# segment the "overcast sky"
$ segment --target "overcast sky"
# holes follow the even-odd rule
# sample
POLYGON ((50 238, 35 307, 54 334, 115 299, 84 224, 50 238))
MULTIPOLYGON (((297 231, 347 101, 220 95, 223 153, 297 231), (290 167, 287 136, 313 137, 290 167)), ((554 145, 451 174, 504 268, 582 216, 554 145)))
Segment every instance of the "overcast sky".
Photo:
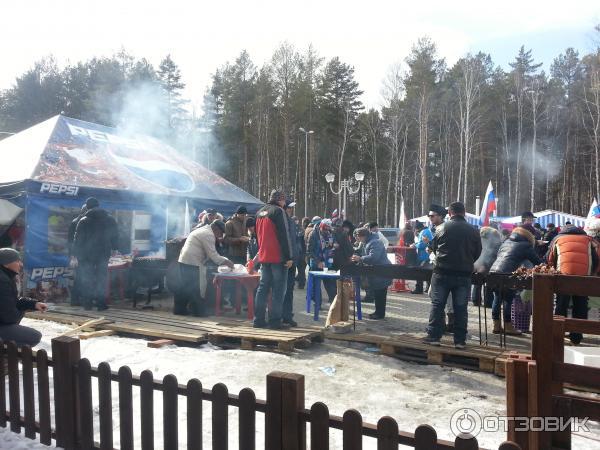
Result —
POLYGON ((437 43, 440 54, 451 64, 467 52, 484 51, 492 55, 494 63, 507 67, 522 44, 532 49, 535 60, 544 62, 546 71, 552 59, 568 47, 574 47, 582 54, 593 49, 593 27, 600 22, 600 0, 506 0, 502 1, 440 0, 411 1, 391 0, 308 0, 293 2, 283 0, 189 1, 177 0, 100 0, 1 0, 0 5, 0 47, 2 51, 2 63, 0 67, 0 88, 11 87, 16 76, 24 72, 37 60, 52 53, 61 66, 96 56, 113 54, 123 47, 137 58, 145 57, 156 65, 168 53, 180 67, 186 85, 186 96, 198 105, 215 69, 227 61, 233 61, 242 49, 247 49, 256 65, 267 61, 280 42, 287 40, 301 50, 311 42, 323 57, 339 56, 343 61, 354 66, 357 79, 365 93, 362 100, 369 106, 379 106, 382 79, 391 64, 404 60, 413 44, 420 36, 428 35, 437 43))

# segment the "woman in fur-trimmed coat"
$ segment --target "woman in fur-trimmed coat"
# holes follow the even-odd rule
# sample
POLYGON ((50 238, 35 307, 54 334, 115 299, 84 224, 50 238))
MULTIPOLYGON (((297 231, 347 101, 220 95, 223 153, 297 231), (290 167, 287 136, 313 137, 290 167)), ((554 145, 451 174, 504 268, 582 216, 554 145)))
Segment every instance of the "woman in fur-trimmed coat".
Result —
MULTIPOLYGON (((492 273, 506 273, 510 274, 524 264, 539 265, 542 261, 535 250, 536 241, 532 225, 525 225, 514 229, 509 238, 501 244, 496 260, 489 271, 492 273)), ((511 307, 513 299, 515 295, 515 291, 506 289, 503 293, 502 299, 504 311, 504 323, 506 334, 519 335, 520 331, 516 330, 511 322, 511 307)), ((493 333, 502 333, 502 328, 500 318, 500 292, 494 292, 494 299, 492 307, 492 316, 494 324, 493 333)))

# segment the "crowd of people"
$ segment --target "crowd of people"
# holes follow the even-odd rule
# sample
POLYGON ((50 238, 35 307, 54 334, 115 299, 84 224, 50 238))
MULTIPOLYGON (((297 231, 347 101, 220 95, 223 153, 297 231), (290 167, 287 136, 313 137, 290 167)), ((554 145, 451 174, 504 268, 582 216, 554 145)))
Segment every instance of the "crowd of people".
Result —
MULTIPOLYGON (((352 222, 337 217, 327 218, 316 217, 299 219, 293 215, 295 203, 280 190, 273 190, 267 204, 251 217, 244 206, 240 206, 227 222, 216 210, 208 209, 200 213, 197 224, 187 238, 179 257, 182 290, 175 294, 175 314, 206 315, 214 293, 206 277, 215 272, 220 264, 232 267, 236 264, 245 265, 251 272, 260 269, 260 282, 255 293, 254 317, 253 326, 259 328, 266 327, 276 329, 297 326, 293 311, 293 288, 304 289, 306 285, 307 269, 311 271, 338 270, 344 265, 360 262, 366 264, 390 264, 385 251, 389 241, 379 231, 377 223, 361 224, 357 229, 352 222), (267 300, 270 296, 271 303, 267 313, 267 300)), ((392 281, 378 277, 368 277, 368 297, 375 303, 376 311, 369 316, 373 319, 385 318, 385 307, 388 287, 392 281)), ((323 283, 329 302, 333 302, 337 289, 335 280, 325 279, 323 283)), ((223 294, 225 303, 232 302, 234 293, 233 286, 226 285, 223 294)))
MULTIPOLYGON (((199 214, 197 222, 186 239, 178 259, 178 286, 175 290, 173 313, 181 315, 207 316, 213 295, 211 277, 220 265, 234 268, 236 264, 245 266, 250 273, 260 270, 260 281, 255 294, 253 327, 277 329, 297 326, 293 309, 293 290, 306 288, 307 271, 338 270, 348 264, 390 265, 387 255, 388 242, 375 222, 355 224, 336 216, 329 218, 316 217, 299 219, 293 215, 295 203, 279 190, 273 190, 267 203, 252 217, 243 205, 227 220, 214 209, 206 209, 199 214)), ((568 223, 559 228, 550 223, 544 230, 531 212, 522 213, 522 224, 510 231, 487 227, 477 228, 466 222, 464 205, 456 201, 447 208, 432 204, 428 213, 429 223, 407 223, 400 235, 398 245, 413 248, 406 264, 434 269, 429 287, 418 281, 411 293, 429 293, 431 305, 426 343, 438 346, 444 332, 453 332, 455 346, 462 349, 466 343, 469 298, 475 304, 491 302, 494 333, 521 334, 511 323, 511 307, 516 291, 490 292, 490 298, 481 299, 481 290, 472 285, 472 273, 510 273, 523 266, 532 267, 544 261, 566 275, 600 275, 600 219, 589 219, 585 230, 568 223)), ((89 198, 71 224, 68 234, 70 253, 76 269, 75 281, 71 294, 71 302, 89 309, 95 306, 100 310, 106 309, 105 295, 108 260, 118 243, 116 222, 95 198, 89 198)), ((47 310, 44 303, 18 296, 15 278, 22 268, 18 252, 10 248, 1 248, 0 256, 0 337, 34 345, 39 338, 35 331, 19 325, 23 311, 30 309, 47 310)), ((371 274, 364 280, 365 302, 374 302, 374 312, 367 316, 373 320, 385 319, 388 287, 393 280, 371 274)), ((587 319, 588 306, 586 297, 560 295, 556 301, 556 314, 566 315, 571 304, 573 317, 587 319)), ((326 278, 323 283, 329 302, 333 302, 338 290, 335 280, 326 278)), ((224 300, 231 303, 235 294, 232 285, 225 285, 224 300)), ((574 333, 569 336, 574 345, 581 343, 582 335, 574 333)))
MULTIPOLYGON (((346 264, 390 265, 386 252, 388 243, 375 222, 359 224, 356 228, 352 222, 337 217, 325 218, 318 216, 300 219, 292 215, 295 204, 280 191, 274 189, 267 204, 257 212, 256 217, 250 217, 242 205, 227 222, 214 210, 202 211, 196 226, 188 238, 179 258, 184 288, 176 297, 175 314, 205 314, 210 285, 203 276, 220 265, 244 264, 254 270, 260 269, 261 279, 256 293, 254 327, 276 329, 296 326, 293 311, 293 289, 305 289, 307 271, 337 270, 346 264), (267 299, 270 292, 272 305, 267 312, 267 299)), ((475 305, 481 302, 492 303, 493 333, 521 334, 511 323, 511 304, 516 295, 515 291, 491 292, 488 299, 481 299, 481 290, 471 284, 472 273, 510 273, 522 266, 531 267, 545 261, 567 275, 598 275, 600 247, 600 220, 591 220, 585 231, 568 223, 560 228, 550 224, 543 230, 531 212, 522 213, 522 223, 513 230, 499 230, 493 227, 476 228, 466 221, 464 204, 457 202, 446 208, 432 203, 428 215, 429 223, 407 223, 400 236, 399 245, 413 248, 415 253, 409 254, 408 265, 433 268, 433 275, 429 287, 418 281, 411 292, 415 294, 428 293, 431 298, 431 309, 425 342, 437 346, 444 332, 451 331, 457 348, 465 347, 467 331, 467 306, 470 298, 475 305)), ((388 288, 392 280, 371 275, 365 280, 365 302, 373 302, 376 310, 367 317, 373 320, 385 319, 388 288)), ((569 302, 573 302, 573 317, 587 318, 587 299, 583 297, 561 297, 557 299, 556 314, 566 314, 569 302)), ((333 302, 337 289, 335 280, 325 278, 323 284, 329 302, 333 302)), ((225 297, 232 298, 233 290, 225 288, 225 297)), ((572 341, 577 344, 582 338, 574 334, 572 341)))

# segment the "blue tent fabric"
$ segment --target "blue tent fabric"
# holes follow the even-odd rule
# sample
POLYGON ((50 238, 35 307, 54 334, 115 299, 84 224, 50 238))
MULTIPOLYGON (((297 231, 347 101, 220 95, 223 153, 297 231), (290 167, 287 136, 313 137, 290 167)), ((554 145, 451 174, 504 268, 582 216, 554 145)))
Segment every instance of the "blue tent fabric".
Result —
POLYGON ((164 240, 181 234, 186 202, 192 215, 207 208, 214 208, 226 216, 232 214, 240 204, 253 213, 263 205, 260 200, 197 163, 187 158, 168 145, 148 136, 126 135, 118 130, 61 116, 57 116, 0 142, 0 158, 9 163, 0 165, 0 197, 24 209, 14 225, 24 237, 15 245, 25 255, 24 293, 43 300, 56 301, 67 297, 74 270, 69 265, 67 238, 68 223, 77 216, 85 199, 91 196, 98 198, 102 207, 117 218, 120 228, 120 239, 123 253, 136 252, 134 235, 144 229, 142 254, 155 254, 164 251, 164 240), (136 218, 150 216, 149 230, 132 225, 136 218))

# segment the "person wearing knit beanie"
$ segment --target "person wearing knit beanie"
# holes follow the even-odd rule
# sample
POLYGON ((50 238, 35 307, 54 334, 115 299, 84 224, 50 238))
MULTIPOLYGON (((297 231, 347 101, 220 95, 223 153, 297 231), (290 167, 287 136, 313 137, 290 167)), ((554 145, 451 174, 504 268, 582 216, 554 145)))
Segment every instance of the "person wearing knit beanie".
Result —
POLYGON ((0 248, 0 266, 2 266, 10 264, 21 260, 20 256, 19 252, 18 252, 12 248, 0 248))
POLYGON ((25 311, 30 310, 35 310, 43 312, 47 310, 47 305, 32 299, 26 298, 19 298, 17 295, 17 289, 16 278, 22 268, 22 264, 19 252, 11 248, 0 248, 0 337, 4 342, 13 341, 19 346, 27 345, 34 346, 38 344, 41 339, 41 333, 35 329, 19 325, 25 311))

